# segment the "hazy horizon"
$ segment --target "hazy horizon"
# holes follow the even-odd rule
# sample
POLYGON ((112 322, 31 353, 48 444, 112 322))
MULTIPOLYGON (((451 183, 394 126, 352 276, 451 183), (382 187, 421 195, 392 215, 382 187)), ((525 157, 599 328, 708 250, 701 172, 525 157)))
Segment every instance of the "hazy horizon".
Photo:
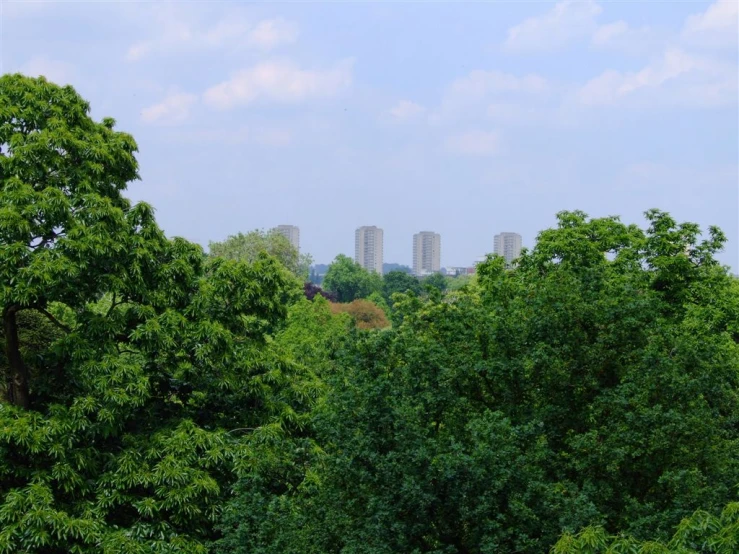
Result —
POLYGON ((468 266, 493 248, 493 236, 506 230, 519 233, 530 248, 538 232, 555 224, 558 210, 581 210, 594 217, 617 215, 625 222, 647 226, 642 214, 651 207, 670 212, 677 220, 722 227, 729 240, 720 260, 739 273, 739 146, 737 2, 733 1, 680 3, 545 2, 450 4, 188 3, 24 2, 1 2, 0 61, 3 71, 46 75, 52 82, 72 84, 91 105, 94 118, 111 117, 138 141, 142 180, 130 185, 128 196, 151 203, 165 232, 207 245, 236 233, 288 224, 300 227, 301 250, 328 264, 339 252, 353 257, 355 228, 372 224, 384 229, 385 261, 411 265, 412 236, 423 229, 441 233, 441 266, 468 266))

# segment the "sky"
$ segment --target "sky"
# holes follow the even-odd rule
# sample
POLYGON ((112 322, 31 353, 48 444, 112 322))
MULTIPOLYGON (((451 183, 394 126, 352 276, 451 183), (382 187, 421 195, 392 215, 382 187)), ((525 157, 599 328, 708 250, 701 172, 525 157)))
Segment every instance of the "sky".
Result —
POLYGON ((603 1, 434 3, 430 2, 103 2, 43 2, 0 0, 0 71, 42 75, 59 84, 70 84, 91 103, 93 118, 115 117, 118 129, 132 134, 139 145, 140 179, 129 186, 128 197, 153 204, 164 231, 206 245, 235 233, 287 224, 300 226, 302 251, 327 264, 339 253, 353 255, 355 229, 363 224, 383 227, 385 261, 411 265, 413 233, 425 230, 441 233, 442 266, 468 266, 493 248, 493 235, 506 230, 522 234, 524 246, 533 247, 537 233, 556 224, 556 212, 579 209, 594 217, 617 215, 625 222, 646 226, 643 213, 652 207, 670 212, 677 220, 721 227, 730 240, 719 259, 739 274, 739 41, 737 0, 711 2, 603 1))

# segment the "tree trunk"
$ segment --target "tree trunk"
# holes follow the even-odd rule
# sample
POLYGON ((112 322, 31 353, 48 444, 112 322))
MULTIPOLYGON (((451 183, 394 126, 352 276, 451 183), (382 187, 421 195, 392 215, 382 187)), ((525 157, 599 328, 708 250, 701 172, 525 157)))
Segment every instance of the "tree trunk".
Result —
POLYGON ((5 349, 9 365, 9 369, 6 395, 9 402, 25 409, 29 409, 29 378, 28 371, 21 356, 16 315, 18 310, 17 305, 4 309, 3 315, 3 319, 5 339, 5 349))

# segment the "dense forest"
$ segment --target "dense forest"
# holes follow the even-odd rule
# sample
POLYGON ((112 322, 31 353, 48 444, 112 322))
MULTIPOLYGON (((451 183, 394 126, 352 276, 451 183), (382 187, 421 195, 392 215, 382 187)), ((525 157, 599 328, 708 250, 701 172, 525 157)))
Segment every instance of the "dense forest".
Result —
POLYGON ((321 288, 305 283, 306 262, 280 245, 271 252, 265 234, 212 245, 210 253, 183 239, 166 237, 155 221, 153 207, 125 199, 126 184, 138 178, 135 141, 109 118, 94 122, 88 105, 72 88, 18 75, 0 76, 0 265, 3 344, 0 414, 0 553, 297 553, 390 554, 669 552, 730 554, 739 550, 739 282, 714 258, 727 240, 719 229, 677 222, 666 212, 647 210, 643 227, 573 211, 559 213, 557 227, 543 231, 511 270, 495 255, 478 265, 476 276, 450 288, 443 278, 422 282, 402 272, 372 276, 341 255, 331 266, 321 288))

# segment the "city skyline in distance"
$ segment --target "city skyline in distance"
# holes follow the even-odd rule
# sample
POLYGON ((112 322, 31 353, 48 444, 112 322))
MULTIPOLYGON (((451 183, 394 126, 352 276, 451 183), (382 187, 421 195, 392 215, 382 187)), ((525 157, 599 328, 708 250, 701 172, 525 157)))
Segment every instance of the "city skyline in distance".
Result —
MULTIPOLYGON (((441 254, 441 235, 432 231, 420 231, 412 235, 412 254, 410 263, 403 259, 389 260, 384 257, 385 242, 383 229, 376 226, 360 226, 355 231, 354 261, 369 271, 382 273, 384 263, 396 263, 410 268, 413 274, 420 277, 438 272, 443 268, 471 268, 485 256, 479 256, 463 265, 442 263, 441 254)), ((490 252, 502 256, 509 265, 520 256, 523 247, 521 234, 513 232, 502 232, 493 236, 493 246, 490 252)), ((272 228, 288 239, 299 252, 300 227, 295 225, 282 224, 272 228)), ((329 265, 333 260, 313 260, 316 265, 329 265)))

